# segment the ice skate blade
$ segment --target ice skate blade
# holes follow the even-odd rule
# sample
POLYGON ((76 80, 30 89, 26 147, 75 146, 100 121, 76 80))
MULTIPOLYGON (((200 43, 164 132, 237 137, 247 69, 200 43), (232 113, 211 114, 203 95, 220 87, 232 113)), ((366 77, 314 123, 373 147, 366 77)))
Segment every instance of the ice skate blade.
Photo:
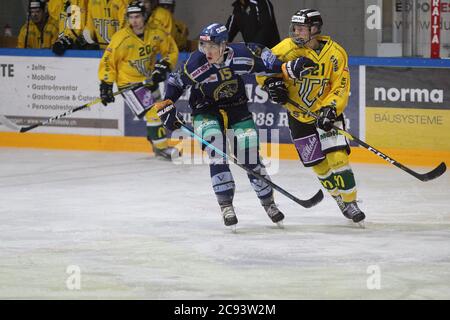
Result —
POLYGON ((365 229, 365 224, 364 220, 361 221, 356 223, 361 229, 365 229))
POLYGON ((232 233, 234 234, 238 232, 237 231, 236 225, 237 226, 235 223, 234 225, 228 226, 227 227, 231 232, 232 233))
POLYGON ((284 229, 284 225, 283 221, 278 221, 280 222, 276 222, 277 227, 280 229, 284 229))

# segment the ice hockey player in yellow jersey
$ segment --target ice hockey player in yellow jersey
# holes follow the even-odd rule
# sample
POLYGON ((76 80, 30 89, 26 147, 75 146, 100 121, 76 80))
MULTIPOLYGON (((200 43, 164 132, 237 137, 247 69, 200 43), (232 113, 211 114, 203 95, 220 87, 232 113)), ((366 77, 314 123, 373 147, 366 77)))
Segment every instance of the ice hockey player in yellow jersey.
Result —
POLYGON ((101 49, 105 49, 110 42, 112 37, 120 28, 119 12, 121 0, 88 0, 88 7, 86 25, 83 34, 84 39, 90 44, 97 43, 101 49))
MULTIPOLYGON (((159 28, 165 32, 171 34, 176 43, 179 50, 182 51, 190 51, 191 44, 187 37, 188 37, 189 32, 188 28, 184 22, 175 18, 173 14, 175 7, 175 0, 143 0, 148 20, 147 27, 153 28, 155 27, 159 28)), ((127 5, 134 0, 116 0, 119 4, 118 14, 120 22, 120 26, 124 27, 126 20, 124 19, 127 5)))
POLYGON ((153 17, 153 23, 158 23, 162 24, 162 28, 165 28, 165 24, 166 25, 172 24, 171 34, 175 41, 180 51, 190 51, 190 42, 188 38, 189 31, 187 25, 182 21, 174 17, 175 7, 175 0, 157 0, 158 5, 166 10, 158 13, 156 9, 153 17), (172 23, 170 23, 170 19, 167 15, 167 10, 171 13, 172 23), (165 15, 162 17, 157 17, 157 15, 165 15), (165 20, 169 22, 164 23, 165 20))
POLYGON ((174 24, 173 17, 172 13, 168 7, 174 5, 174 0, 158 0, 158 5, 152 11, 149 20, 150 25, 155 25, 167 33, 171 35, 174 24))
POLYGON ((155 84, 136 89, 126 91, 122 95, 131 111, 139 118, 145 115, 147 122, 147 137, 153 147, 155 154, 170 159, 178 154, 177 149, 168 147, 166 132, 154 109, 148 111, 155 101, 160 98, 159 83, 165 80, 168 72, 175 67, 178 59, 178 50, 172 37, 157 28, 145 28, 145 10, 143 4, 139 2, 132 2, 127 8, 128 26, 118 31, 112 38, 100 62, 98 74, 100 82, 100 96, 104 105, 114 101, 113 90, 113 84, 117 83, 118 88, 122 89, 128 86, 151 78, 155 84), (158 53, 162 58, 156 62, 158 53))
POLYGON ((59 23, 59 31, 58 38, 55 42, 52 47, 53 52, 57 55, 63 55, 67 49, 79 49, 85 45, 85 43, 80 43, 81 36, 86 24, 86 17, 88 0, 50 0, 48 4, 49 13, 54 18, 56 18, 59 23))
POLYGON ((350 89, 350 79, 347 54, 343 48, 329 37, 320 35, 323 22, 319 11, 312 9, 304 9, 296 12, 292 17, 290 28, 290 37, 283 40, 272 49, 273 54, 283 61, 289 61, 284 66, 284 79, 273 77, 258 77, 258 81, 267 90, 272 101, 282 104, 289 112, 289 125, 291 136, 303 165, 312 168, 322 184, 334 198, 345 217, 360 225, 366 216, 359 208, 356 201, 357 191, 354 175, 349 163, 350 148, 345 137, 332 128, 333 124, 341 128, 346 128, 343 113, 347 105, 350 89), (321 117, 317 121, 303 113, 294 106, 287 102, 288 97, 309 110, 316 113, 321 117), (300 67, 303 73, 300 80, 295 80, 299 75, 296 70, 300 67), (304 64, 313 67, 305 71, 304 64), (300 57, 305 57, 300 60, 292 60, 300 57))
POLYGON ((21 28, 18 39, 18 48, 35 48, 33 49, 51 48, 53 42, 57 39, 58 33, 58 29, 56 21, 51 18, 47 13, 46 6, 46 2, 42 0, 29 1, 29 21, 21 28))

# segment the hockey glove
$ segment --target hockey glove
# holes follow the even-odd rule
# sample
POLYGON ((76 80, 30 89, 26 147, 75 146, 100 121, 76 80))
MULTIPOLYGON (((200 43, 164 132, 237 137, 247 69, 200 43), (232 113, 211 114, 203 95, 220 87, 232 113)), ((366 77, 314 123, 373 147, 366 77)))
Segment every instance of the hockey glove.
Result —
POLYGON ((316 121, 316 126, 321 129, 325 131, 329 131, 334 128, 333 127, 334 123, 337 118, 336 108, 333 106, 326 106, 322 108, 321 108, 319 112, 319 117, 316 121))
POLYGON ((273 78, 268 77, 264 82, 264 84, 263 89, 267 92, 268 92, 270 99, 275 103, 282 104, 286 104, 288 99, 288 91, 282 79, 278 78, 273 78))
POLYGON ((64 35, 61 35, 53 45, 52 48, 53 53, 59 56, 65 55, 64 54, 66 50, 71 48, 73 44, 73 40, 70 38, 64 35))
POLYGON ((318 65, 311 60, 311 59, 305 57, 301 57, 284 63, 283 62, 282 68, 283 74, 287 77, 293 79, 300 79, 305 76, 307 75, 314 70, 317 66, 318 65))
POLYGON ((158 102, 153 105, 153 108, 156 108, 157 113, 163 123, 164 127, 172 131, 179 129, 181 125, 185 123, 183 118, 181 114, 177 111, 175 106, 170 99, 167 99, 162 101, 158 102))
POLYGON ((154 72, 153 70, 152 77, 153 81, 157 84, 166 80, 167 76, 167 74, 170 70, 170 64, 165 60, 160 60, 156 62, 154 72))
POLYGON ((113 84, 105 83, 107 82, 102 81, 100 84, 100 96, 102 104, 105 106, 109 103, 114 102, 115 100, 113 93, 113 84))
POLYGON ((148 88, 151 92, 153 92, 159 88, 159 84, 158 83, 153 81, 153 79, 146 79, 148 80, 144 81, 144 86, 148 88))

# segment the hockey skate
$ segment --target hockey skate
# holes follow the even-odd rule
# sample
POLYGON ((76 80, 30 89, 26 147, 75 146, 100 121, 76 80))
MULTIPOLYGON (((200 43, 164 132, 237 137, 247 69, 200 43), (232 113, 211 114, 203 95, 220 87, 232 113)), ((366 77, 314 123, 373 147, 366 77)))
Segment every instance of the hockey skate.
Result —
POLYGON ((357 201, 347 202, 343 202, 345 207, 342 211, 345 217, 352 220, 353 222, 358 224, 360 227, 364 228, 364 224, 365 214, 361 211, 356 202, 357 201))
POLYGON ((170 161, 179 157, 181 157, 181 151, 174 147, 168 147, 164 149, 160 149, 154 148, 155 156, 158 157, 162 158, 165 160, 166 160, 170 161))
POLYGON ((280 228, 284 228, 283 221, 284 217, 285 217, 283 213, 279 210, 272 197, 266 201, 261 201, 264 208, 267 214, 272 221, 272 222, 277 224, 280 228))
POLYGON ((238 220, 235 213, 234 208, 232 204, 228 204, 226 205, 222 205, 220 206, 225 226, 230 227, 234 233, 236 230, 236 225, 238 222, 238 220))
POLYGON ((339 208, 346 218, 350 219, 352 218, 347 217, 344 212, 345 208, 345 204, 341 196, 339 195, 337 196, 332 196, 336 202, 339 208))

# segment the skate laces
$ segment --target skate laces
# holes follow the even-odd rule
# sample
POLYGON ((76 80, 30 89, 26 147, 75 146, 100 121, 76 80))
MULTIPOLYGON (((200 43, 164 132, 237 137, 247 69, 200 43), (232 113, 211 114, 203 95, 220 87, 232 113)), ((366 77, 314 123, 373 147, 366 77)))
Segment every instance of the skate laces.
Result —
POLYGON ((361 212, 359 208, 356 203, 356 201, 354 201, 349 203, 348 203, 345 208, 346 213, 351 216, 355 216, 354 215, 361 212))
POLYGON ((337 203, 339 208, 340 208, 341 211, 344 211, 346 207, 346 206, 341 196, 339 195, 337 196, 333 196, 333 197, 337 203))
POLYGON ((232 206, 221 207, 223 217, 226 218, 230 218, 235 216, 235 214, 234 210, 232 206))
POLYGON ((271 203, 271 204, 264 206, 264 208, 269 216, 269 217, 273 217, 274 216, 280 212, 278 208, 275 203, 271 203))

